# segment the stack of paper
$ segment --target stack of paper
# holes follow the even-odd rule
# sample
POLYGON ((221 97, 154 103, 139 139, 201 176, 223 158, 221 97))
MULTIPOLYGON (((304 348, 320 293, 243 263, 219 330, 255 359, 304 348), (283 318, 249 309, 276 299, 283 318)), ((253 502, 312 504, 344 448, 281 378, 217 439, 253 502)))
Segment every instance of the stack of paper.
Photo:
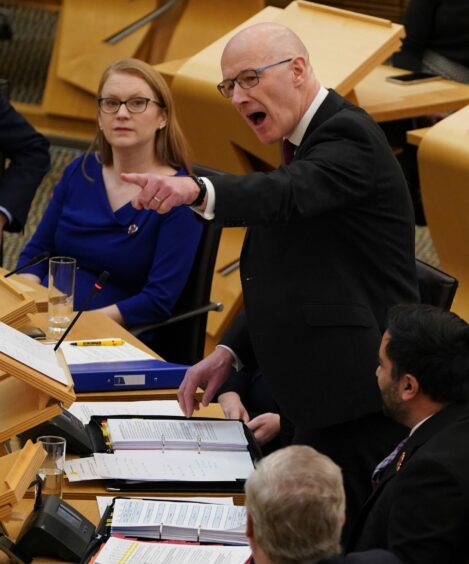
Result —
POLYGON ((183 449, 239 451, 247 450, 248 442, 244 432, 242 423, 238 421, 221 420, 215 421, 197 420, 133 419, 108 419, 107 423, 110 442, 114 450, 141 449, 183 449))
POLYGON ((113 454, 105 454, 97 453, 92 457, 69 460, 65 462, 65 472, 70 482, 100 479, 111 480, 151 481, 218 482, 233 482, 246 479, 254 468, 252 460, 248 451, 203 451, 199 452, 190 450, 146 451, 136 450, 134 451, 117 451, 113 454))
POLYGON ((209 546, 165 544, 134 541, 114 537, 110 537, 95 559, 95 564, 115 564, 123 562, 127 564, 147 564, 151 562, 158 562, 168 564, 198 563, 211 564, 244 564, 251 554, 249 547, 223 546, 209 546))
POLYGON ((246 511, 244 507, 224 505, 137 499, 115 499, 110 533, 159 540, 165 539, 179 541, 195 541, 228 544, 249 544, 245 535, 246 525, 246 511))
POLYGON ((106 416, 117 415, 121 416, 128 415, 137 416, 137 415, 160 416, 183 416, 183 413, 179 406, 177 400, 148 400, 144 401, 129 401, 85 402, 76 402, 67 410, 76 417, 86 426, 93 415, 106 416))

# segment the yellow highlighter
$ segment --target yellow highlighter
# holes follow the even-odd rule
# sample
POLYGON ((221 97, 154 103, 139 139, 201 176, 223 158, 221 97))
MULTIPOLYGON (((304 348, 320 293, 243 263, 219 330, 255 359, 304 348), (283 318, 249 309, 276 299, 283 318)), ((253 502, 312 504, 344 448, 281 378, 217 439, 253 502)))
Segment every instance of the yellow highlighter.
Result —
POLYGON ((73 346, 117 346, 122 345, 126 342, 121 339, 104 339, 102 340, 94 340, 78 341, 70 343, 73 346))

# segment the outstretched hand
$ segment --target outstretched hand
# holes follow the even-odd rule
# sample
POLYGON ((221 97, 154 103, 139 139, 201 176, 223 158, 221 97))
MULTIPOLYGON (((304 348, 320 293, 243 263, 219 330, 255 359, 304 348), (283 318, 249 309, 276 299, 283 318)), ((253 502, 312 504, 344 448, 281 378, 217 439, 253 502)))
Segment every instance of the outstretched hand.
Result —
POLYGON ((196 389, 200 386, 205 390, 202 399, 202 405, 207 406, 219 388, 229 376, 233 359, 229 351, 224 348, 218 347, 211 354, 188 370, 178 390, 178 400, 182 411, 188 417, 192 416, 194 409, 199 409, 199 402, 195 397, 196 389))
POLYGON ((190 205, 198 196, 200 189, 191 177, 183 176, 158 176, 154 174, 122 173, 121 178, 125 181, 139 186, 143 189, 131 202, 136 209, 150 209, 162 213, 166 213, 175 207, 183 205, 190 205))

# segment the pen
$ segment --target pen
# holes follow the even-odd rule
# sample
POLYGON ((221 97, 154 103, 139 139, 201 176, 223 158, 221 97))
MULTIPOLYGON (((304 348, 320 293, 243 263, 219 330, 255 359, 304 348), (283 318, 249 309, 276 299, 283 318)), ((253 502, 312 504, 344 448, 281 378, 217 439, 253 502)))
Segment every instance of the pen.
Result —
POLYGON ((116 346, 124 344, 124 340, 120 339, 106 339, 102 340, 77 341, 70 344, 73 346, 116 346))

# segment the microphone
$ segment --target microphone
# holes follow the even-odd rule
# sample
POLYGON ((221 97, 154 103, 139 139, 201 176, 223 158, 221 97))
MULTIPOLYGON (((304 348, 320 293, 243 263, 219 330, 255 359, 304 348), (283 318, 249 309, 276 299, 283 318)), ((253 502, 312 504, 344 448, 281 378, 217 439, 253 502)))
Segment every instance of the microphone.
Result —
POLYGON ((81 315, 86 310, 97 294, 100 291, 110 275, 108 271, 103 271, 99 276, 92 288, 89 294, 84 302, 83 307, 77 313, 67 328, 62 336, 59 340, 54 347, 54 352, 58 349, 66 337, 81 315))
POLYGON ((23 270, 29 267, 37 264, 49 258, 50 254, 50 252, 49 251, 45 251, 40 254, 34 257, 21 266, 15 269, 4 275, 4 279, 23 270))

